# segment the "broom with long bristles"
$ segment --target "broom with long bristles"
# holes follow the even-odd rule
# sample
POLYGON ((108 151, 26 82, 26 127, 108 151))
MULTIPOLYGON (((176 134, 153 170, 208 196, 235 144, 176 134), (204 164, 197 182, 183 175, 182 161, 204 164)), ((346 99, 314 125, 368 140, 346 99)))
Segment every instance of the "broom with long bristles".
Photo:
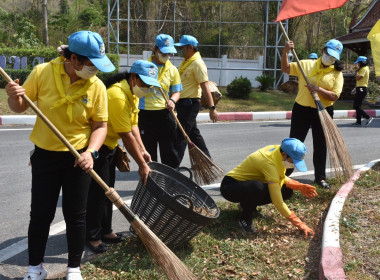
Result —
MULTIPOLYGON (((209 184, 213 182, 224 174, 224 170, 216 164, 201 150, 192 142, 186 133, 179 121, 173 109, 171 112, 174 118, 184 137, 188 144, 189 156, 192 170, 194 174, 195 181, 199 184, 209 184)), ((168 99, 164 92, 162 88, 159 89, 164 98, 167 103, 168 99)))
MULTIPOLYGON (((104 191, 109 200, 115 205, 131 224, 144 244, 153 260, 160 266, 162 270, 170 280, 196 280, 197 278, 182 262, 133 212, 125 203, 115 190, 113 188, 109 188, 107 184, 102 180, 93 169, 89 173, 93 179, 97 182, 104 191)), ((33 110, 45 123, 70 151, 77 160, 81 156, 70 143, 30 99, 26 95, 22 95, 23 98, 33 110)), ((7 82, 12 82, 12 80, 0 66, 0 74, 4 77, 7 82)), ((150 176, 147 180, 151 180, 150 176)))
MULTIPOLYGON (((348 179, 352 176, 353 172, 352 163, 350 155, 348 149, 342 136, 338 128, 333 120, 323 106, 318 95, 315 91, 311 93, 316 105, 323 130, 329 155, 330 163, 331 168, 334 170, 335 175, 341 182, 342 178, 342 174, 348 179)), ((307 84, 310 84, 309 80, 306 75, 301 65, 298 57, 294 49, 291 49, 292 53, 307 84)), ((291 41, 290 40, 280 20, 278 23, 287 41, 291 41)))

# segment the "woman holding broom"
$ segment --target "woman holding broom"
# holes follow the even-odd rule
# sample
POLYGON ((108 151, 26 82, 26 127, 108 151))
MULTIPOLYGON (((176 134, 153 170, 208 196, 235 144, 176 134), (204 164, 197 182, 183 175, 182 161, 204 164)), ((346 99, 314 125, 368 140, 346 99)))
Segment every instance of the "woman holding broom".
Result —
POLYGON ((281 68, 284 73, 298 77, 298 91, 292 111, 290 137, 304 141, 310 128, 312 129, 313 143, 313 159, 315 178, 314 182, 322 188, 331 188, 326 181, 326 175, 325 171, 326 167, 327 149, 326 142, 318 111, 314 100, 311 94, 312 91, 316 91, 325 109, 332 118, 334 111, 333 104, 339 97, 342 91, 344 81, 342 73, 343 68, 340 59, 343 47, 340 41, 333 39, 328 41, 322 50, 322 56, 316 60, 301 60, 301 64, 311 84, 307 84, 296 62, 289 63, 288 56, 289 51, 294 48, 294 44, 291 40, 286 42, 282 55, 281 68))
POLYGON ((28 108, 28 104, 22 95, 26 94, 31 101, 37 102, 37 106, 49 120, 53 123, 80 155, 79 159, 75 159, 68 149, 45 124, 39 115, 29 139, 36 145, 31 157, 32 175, 31 204, 30 221, 28 233, 29 268, 25 280, 39 280, 47 278, 47 271, 43 266, 45 249, 49 234, 50 225, 54 218, 57 202, 62 188, 62 208, 65 221, 68 247, 68 266, 66 280, 82 280, 80 264, 85 242, 86 230, 86 206, 88 189, 91 181, 90 172, 98 155, 97 151, 103 143, 107 133, 107 101, 106 90, 103 83, 96 77, 98 70, 105 72, 112 72, 115 68, 105 54, 104 42, 99 34, 89 31, 79 31, 71 35, 68 39, 68 47, 64 53, 64 57, 59 57, 48 63, 44 63, 35 67, 23 85, 19 86, 18 81, 8 83, 6 89, 9 107, 15 112, 23 112, 28 108))

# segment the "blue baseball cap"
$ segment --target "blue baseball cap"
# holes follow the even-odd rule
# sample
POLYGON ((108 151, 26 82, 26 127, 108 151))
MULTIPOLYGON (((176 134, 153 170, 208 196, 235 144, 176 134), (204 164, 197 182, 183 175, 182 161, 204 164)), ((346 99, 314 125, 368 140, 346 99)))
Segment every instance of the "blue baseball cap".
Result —
POLYGON ((304 159, 306 152, 306 148, 304 144, 299 140, 295 138, 286 138, 282 141, 281 146, 281 148, 287 155, 291 157, 297 169, 302 172, 306 172, 307 170, 306 164, 304 160, 304 159))
POLYGON ((307 58, 312 59, 318 59, 318 55, 315 53, 310 53, 309 57, 307 58))
POLYGON ((68 39, 69 44, 68 46, 70 51, 76 54, 84 56, 88 58, 100 71, 107 72, 111 72, 115 70, 115 67, 109 59, 105 54, 105 46, 101 36, 97 33, 90 31, 79 31, 70 35, 68 39))
POLYGON ((356 64, 360 62, 366 62, 367 61, 367 57, 363 56, 359 56, 355 62, 353 63, 356 64))
POLYGON ((134 62, 129 72, 138 74, 144 83, 153 86, 162 88, 161 87, 161 86, 157 79, 158 74, 158 70, 157 66, 150 62, 145 60, 136 60, 138 61, 134 62))
POLYGON ((183 35, 182 38, 181 38, 179 43, 176 43, 173 45, 178 46, 183 46, 187 45, 198 46, 198 42, 196 38, 190 35, 183 35))
POLYGON ((333 40, 328 41, 325 46, 327 49, 328 54, 332 56, 338 60, 340 60, 340 54, 341 54, 343 50, 343 46, 341 42, 335 39, 331 39, 333 40))
POLYGON ((157 34, 155 41, 155 45, 159 48, 162 53, 177 53, 177 51, 174 46, 174 42, 173 38, 169 35, 165 34, 159 34, 158 36, 157 34))

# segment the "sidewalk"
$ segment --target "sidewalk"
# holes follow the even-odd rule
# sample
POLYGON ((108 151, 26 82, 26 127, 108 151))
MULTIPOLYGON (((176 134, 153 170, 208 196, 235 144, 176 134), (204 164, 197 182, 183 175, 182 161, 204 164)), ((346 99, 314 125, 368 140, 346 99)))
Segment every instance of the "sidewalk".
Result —
MULTIPOLYGON (((270 111, 266 112, 223 112, 219 113, 219 121, 253 121, 276 120, 280 120, 291 119, 292 113, 291 111, 270 111)), ((0 125, 32 125, 35 123, 36 115, 4 115, 0 117, 0 125)), ((356 110, 334 110, 334 118, 354 118, 356 115, 356 110)), ((208 113, 199 113, 197 117, 197 122, 205 122, 210 121, 208 113)), ((380 117, 380 110, 366 110, 367 114, 373 117, 380 117)))

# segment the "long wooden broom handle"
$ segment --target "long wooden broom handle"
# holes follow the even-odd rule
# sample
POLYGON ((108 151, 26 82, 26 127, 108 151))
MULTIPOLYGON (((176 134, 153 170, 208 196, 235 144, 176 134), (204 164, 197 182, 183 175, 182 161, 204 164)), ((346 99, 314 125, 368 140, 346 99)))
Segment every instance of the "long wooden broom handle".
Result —
MULTIPOLYGON (((304 70, 296 53, 294 47, 291 51, 293 55, 296 60, 296 64, 297 63, 300 70, 307 84, 310 84, 310 82, 304 71, 304 70)), ((287 41, 291 41, 290 40, 287 33, 282 24, 281 21, 278 21, 278 24, 284 35, 287 41)), ((319 101, 320 99, 316 91, 311 91, 313 98, 315 101, 319 101)))
MULTIPOLYGON (((32 109, 45 123, 53 132, 63 143, 75 157, 77 160, 80 156, 80 155, 70 143, 50 121, 33 102, 24 94, 22 97, 28 104, 32 109)), ((109 191, 109 187, 99 176, 96 172, 92 169, 89 173, 94 179, 102 188, 105 192, 109 191)), ((7 82, 13 82, 13 81, 4 70, 0 67, 0 73, 7 82)))
MULTIPOLYGON (((191 141, 190 139, 183 128, 176 115, 173 109, 171 112, 181 131, 184 136, 184 137, 189 144, 191 141)), ((168 100, 168 99, 165 94, 162 88, 159 88, 160 91, 166 102, 167 104, 168 100)))

